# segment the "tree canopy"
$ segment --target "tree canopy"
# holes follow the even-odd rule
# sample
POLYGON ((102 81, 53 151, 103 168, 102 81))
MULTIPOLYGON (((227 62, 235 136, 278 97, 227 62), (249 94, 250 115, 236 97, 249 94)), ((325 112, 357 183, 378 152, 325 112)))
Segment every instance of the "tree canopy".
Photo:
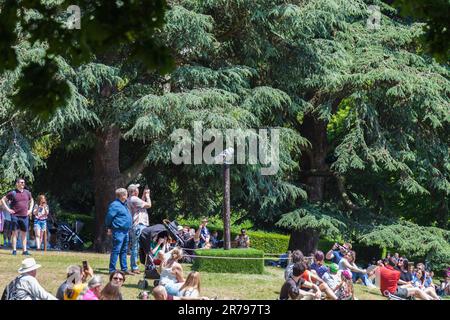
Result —
POLYGON ((48 0, 44 1, 24 0, 1 0, 0 6, 0 72, 8 70, 18 70, 21 75, 16 81, 16 88, 12 100, 16 108, 28 108, 37 115, 48 118, 51 113, 67 104, 71 94, 70 85, 58 76, 60 66, 56 60, 59 56, 74 67, 91 61, 94 56, 106 55, 117 47, 126 46, 129 58, 137 60, 148 68, 158 69, 162 71, 168 70, 172 65, 167 49, 153 38, 155 31, 162 27, 167 3, 163 0, 139 1, 77 1, 76 5, 66 0, 48 0), (32 48, 36 44, 42 51, 42 59, 21 65, 21 54, 17 47, 25 38, 32 48))
MULTIPOLYGON (((176 67, 166 75, 148 69, 144 63, 134 60, 127 46, 118 46, 108 55, 98 55, 78 66, 61 55, 55 57, 60 76, 69 86, 71 95, 64 108, 58 109, 47 122, 27 110, 15 108, 9 98, 21 68, 2 74, 0 90, 1 180, 9 182, 19 173, 31 178, 37 173, 36 187, 45 192, 50 192, 66 206, 75 206, 77 195, 63 191, 57 182, 58 165, 73 171, 68 176, 77 181, 77 191, 83 190, 83 198, 95 206, 97 237, 102 231, 102 218, 114 188, 135 181, 149 184, 155 197, 152 217, 199 216, 220 212, 222 187, 220 167, 209 165, 173 165, 169 154, 173 146, 170 136, 175 129, 194 130, 194 121, 201 121, 205 128, 277 128, 281 129, 280 170, 275 176, 261 176, 258 165, 236 165, 231 167, 231 199, 233 212, 253 221, 260 228, 286 230, 292 233, 290 246, 302 248, 306 254, 315 249, 320 235, 394 248, 411 254, 426 256, 438 266, 448 262, 449 252, 450 135, 449 74, 448 64, 440 64, 422 50, 423 24, 401 17, 395 8, 381 1, 342 0, 290 1, 272 0, 172 0, 165 16, 166 25, 154 33, 155 42, 168 47, 176 67), (379 5, 382 14, 379 28, 369 28, 367 22, 372 4, 379 5), (69 159, 86 159, 86 168, 69 159)), ((45 49, 24 40, 17 48, 22 65, 45 58, 45 49)))

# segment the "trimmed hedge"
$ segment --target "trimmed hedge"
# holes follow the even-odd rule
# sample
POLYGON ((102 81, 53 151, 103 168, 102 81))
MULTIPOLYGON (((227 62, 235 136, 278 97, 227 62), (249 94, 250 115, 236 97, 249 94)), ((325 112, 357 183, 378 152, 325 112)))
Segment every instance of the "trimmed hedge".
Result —
MULTIPOLYGON (((247 233, 250 239, 250 247, 254 249, 261 250, 266 253, 270 253, 281 254, 287 252, 289 243, 290 236, 276 233, 273 233, 256 230, 249 230, 250 222, 231 226, 231 240, 233 241, 240 232, 241 228, 247 229, 247 233)), ((220 224, 214 217, 207 226, 210 232, 217 231, 219 235, 219 239, 223 239, 223 224, 220 224)), ((197 229, 199 223, 195 224, 194 222, 198 222, 198 219, 177 219, 178 223, 182 225, 188 225, 189 227, 197 229)))
POLYGON ((237 249, 223 250, 225 249, 196 250, 195 252, 197 256, 194 260, 192 267, 192 270, 199 271, 217 273, 233 273, 256 274, 262 274, 264 271, 264 262, 263 258, 264 254, 263 251, 250 248, 251 249, 237 249), (242 259, 208 258, 211 257, 233 257, 256 258, 262 258, 260 259, 252 259, 246 260, 242 259))
MULTIPOLYGON (((290 236, 279 234, 260 231, 246 231, 250 239, 250 246, 254 249, 261 250, 266 253, 270 253, 281 254, 287 252, 289 243, 290 236)), ((238 234, 232 233, 232 239, 233 241, 238 234)))

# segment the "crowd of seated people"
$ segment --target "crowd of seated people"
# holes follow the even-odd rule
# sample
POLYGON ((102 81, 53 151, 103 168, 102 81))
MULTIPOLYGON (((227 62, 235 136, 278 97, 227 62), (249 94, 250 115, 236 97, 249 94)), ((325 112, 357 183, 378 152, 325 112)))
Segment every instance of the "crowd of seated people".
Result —
POLYGON ((344 243, 342 246, 336 243, 335 243, 331 249, 326 253, 326 258, 339 266, 339 270, 345 270, 349 271, 352 276, 353 283, 361 279, 364 285, 370 288, 375 288, 375 286, 369 278, 373 275, 373 271, 371 272, 366 269, 359 268, 356 264, 356 252, 352 250, 352 245, 349 243, 344 243))
MULTIPOLYGON (((22 263, 18 276, 7 285, 2 295, 2 300, 123 300, 121 289, 125 281, 126 274, 123 271, 117 270, 109 274, 109 282, 104 284, 102 277, 94 274, 93 270, 89 265, 86 267, 78 265, 72 265, 67 268, 67 277, 59 287, 55 296, 48 292, 41 286, 36 278, 37 270, 42 266, 37 264, 34 258, 27 258, 22 263)), ((153 293, 155 299, 160 300, 209 300, 208 297, 201 296, 201 281, 199 272, 191 271, 185 279, 182 266, 179 262, 183 255, 181 249, 176 248, 164 254, 160 251, 158 255, 161 260, 160 269, 160 278, 159 285, 154 288, 153 293)), ((148 292, 143 291, 139 295, 139 299, 143 299, 147 300, 149 296, 148 292)))
POLYGON ((354 298, 353 291, 353 286, 351 282, 351 275, 347 272, 339 271, 336 266, 333 269, 323 266, 323 252, 316 252, 316 258, 313 264, 307 259, 299 249, 292 252, 291 261, 286 268, 284 275, 285 281, 280 293, 280 300, 291 299, 297 300, 320 299, 341 300, 354 298))
POLYGON ((337 264, 333 264, 328 268, 324 263, 324 255, 322 251, 317 251, 314 256, 314 261, 304 257, 303 253, 299 250, 294 250, 291 255, 291 261, 285 269, 285 283, 280 294, 280 299, 309 299, 310 295, 305 295, 304 291, 308 292, 313 290, 316 299, 345 300, 354 299, 353 286, 351 273, 347 270, 339 270, 337 264), (302 272, 296 277, 294 273, 294 268, 302 272), (292 292, 287 295, 286 292, 292 292), (302 280, 299 281, 297 277, 302 280), (299 288, 294 288, 296 286, 299 288))
MULTIPOLYGON (((397 254, 389 255, 366 269, 361 269, 354 264, 356 255, 351 249, 351 245, 347 243, 342 246, 335 245, 332 249, 332 255, 326 255, 334 262, 326 263, 326 257, 322 251, 316 251, 312 258, 305 257, 299 249, 292 252, 284 275, 285 281, 281 289, 279 298, 283 300, 287 299, 306 300, 310 299, 349 300, 356 300, 354 288, 354 283, 360 279, 364 285, 374 286, 373 279, 382 294, 390 298, 403 299, 413 298, 423 300, 440 300, 442 296, 449 295, 450 287, 450 268, 444 272, 445 279, 438 285, 433 282, 434 272, 426 268, 425 263, 419 263, 415 265, 406 258, 397 254), (361 273, 361 277, 355 277, 353 273, 361 273), (340 259, 335 258, 340 255, 340 259)), ((72 265, 67 268, 67 278, 58 289, 55 296, 45 290, 36 279, 37 270, 41 267, 33 258, 28 258, 23 261, 19 272, 19 276, 9 283, 1 298, 6 300, 123 300, 121 289, 125 281, 125 273, 119 270, 110 273, 109 280, 105 285, 99 275, 94 275, 93 269, 88 265, 72 265)), ((159 268, 160 278, 159 284, 153 289, 153 295, 156 300, 207 300, 208 298, 201 295, 201 281, 199 272, 190 272, 185 279, 183 268, 180 262, 183 257, 183 252, 181 248, 175 248, 167 252, 160 250, 156 253, 158 245, 154 245, 154 249, 160 262, 159 268)), ((148 299, 148 292, 141 292, 139 299, 148 299)))
POLYGON ((349 242, 342 245, 336 244, 325 255, 320 251, 316 251, 311 258, 305 257, 300 250, 293 251, 290 255, 290 261, 285 270, 285 281, 280 294, 280 299, 309 299, 312 295, 305 295, 304 291, 315 293, 320 292, 323 299, 340 300, 351 300, 356 299, 352 285, 359 280, 366 286, 370 288, 379 288, 383 295, 402 299, 413 298, 427 300, 438 300, 441 296, 448 295, 449 290, 450 268, 446 271, 444 280, 439 286, 433 283, 433 271, 427 271, 423 263, 419 263, 415 266, 405 258, 396 254, 388 257, 365 269, 356 266, 356 254, 349 242), (330 261, 325 264, 325 258, 330 261), (296 267, 297 273, 293 273, 296 267), (296 274, 301 270, 301 274, 296 274))
POLYGON ((432 282, 431 273, 426 271, 423 263, 418 263, 415 268, 410 268, 410 264, 408 260, 402 257, 390 256, 378 262, 378 266, 375 271, 380 286, 380 290, 382 294, 389 297, 393 297, 401 299, 407 299, 412 298, 424 300, 439 300, 440 298, 436 292, 435 286, 432 282))
MULTIPOLYGON (((185 243, 184 249, 191 251, 197 249, 210 249, 223 248, 224 240, 219 239, 217 230, 211 233, 207 227, 208 223, 208 218, 204 218, 199 226, 196 230, 187 226, 178 226, 178 234, 185 243)), ((238 248, 250 248, 250 239, 247 233, 246 229, 241 229, 241 233, 237 235, 232 243, 232 246, 238 248)))
POLYGON ((42 266, 37 264, 34 258, 27 258, 22 261, 21 267, 18 271, 20 274, 7 285, 2 295, 2 300, 122 300, 121 288, 125 280, 125 273, 121 271, 112 272, 109 276, 109 282, 104 286, 102 279, 99 275, 94 275, 92 268, 88 265, 83 266, 77 265, 72 265, 67 268, 67 276, 63 283, 58 288, 55 296, 50 293, 41 286, 36 278, 37 270, 42 266))

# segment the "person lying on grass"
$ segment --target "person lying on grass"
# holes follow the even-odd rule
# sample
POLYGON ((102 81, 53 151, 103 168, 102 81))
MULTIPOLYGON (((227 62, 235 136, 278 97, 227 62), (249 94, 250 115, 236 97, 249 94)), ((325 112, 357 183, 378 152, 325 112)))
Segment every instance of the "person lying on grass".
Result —
POLYGON ((304 263, 298 262, 293 265, 292 269, 292 273, 283 285, 280 292, 280 300, 286 300, 290 299, 295 300, 319 300, 321 297, 321 291, 318 286, 311 282, 305 280, 302 275, 306 269, 304 263), (306 291, 301 288, 305 288, 313 291, 306 291))
POLYGON ((173 296, 177 296, 182 285, 184 284, 185 280, 183 276, 183 269, 179 261, 183 258, 183 254, 181 249, 176 248, 164 255, 160 254, 159 256, 162 260, 160 267, 160 280, 159 284, 165 287, 168 293, 173 296))
POLYGON ((152 293, 154 297, 155 300, 208 300, 208 298, 206 297, 201 297, 181 296, 182 297, 177 296, 173 296, 167 293, 166 287, 159 285, 153 289, 152 293))

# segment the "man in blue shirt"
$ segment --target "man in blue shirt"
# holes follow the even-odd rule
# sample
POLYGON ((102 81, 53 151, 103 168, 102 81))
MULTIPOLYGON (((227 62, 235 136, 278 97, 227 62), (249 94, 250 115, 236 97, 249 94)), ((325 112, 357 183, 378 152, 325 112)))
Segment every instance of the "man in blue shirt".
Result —
POLYGON ((199 247, 202 248, 210 241, 210 233, 208 229, 207 230, 208 219, 206 218, 204 218, 200 227, 201 228, 200 237, 199 247))
POLYGON ((348 251, 352 249, 352 247, 350 243, 344 243, 342 247, 337 243, 335 243, 332 248, 328 252, 326 255, 326 259, 330 260, 334 263, 339 264, 340 261, 348 251))
POLYGON ((117 260, 120 254, 120 267, 123 272, 128 275, 134 275, 133 273, 128 271, 127 264, 127 253, 129 237, 129 233, 132 223, 132 217, 127 205, 127 199, 128 195, 127 190, 123 188, 116 189, 116 198, 109 206, 105 221, 105 225, 108 229, 108 235, 112 235, 113 244, 110 257, 109 270, 110 273, 116 271, 116 266, 117 260))

